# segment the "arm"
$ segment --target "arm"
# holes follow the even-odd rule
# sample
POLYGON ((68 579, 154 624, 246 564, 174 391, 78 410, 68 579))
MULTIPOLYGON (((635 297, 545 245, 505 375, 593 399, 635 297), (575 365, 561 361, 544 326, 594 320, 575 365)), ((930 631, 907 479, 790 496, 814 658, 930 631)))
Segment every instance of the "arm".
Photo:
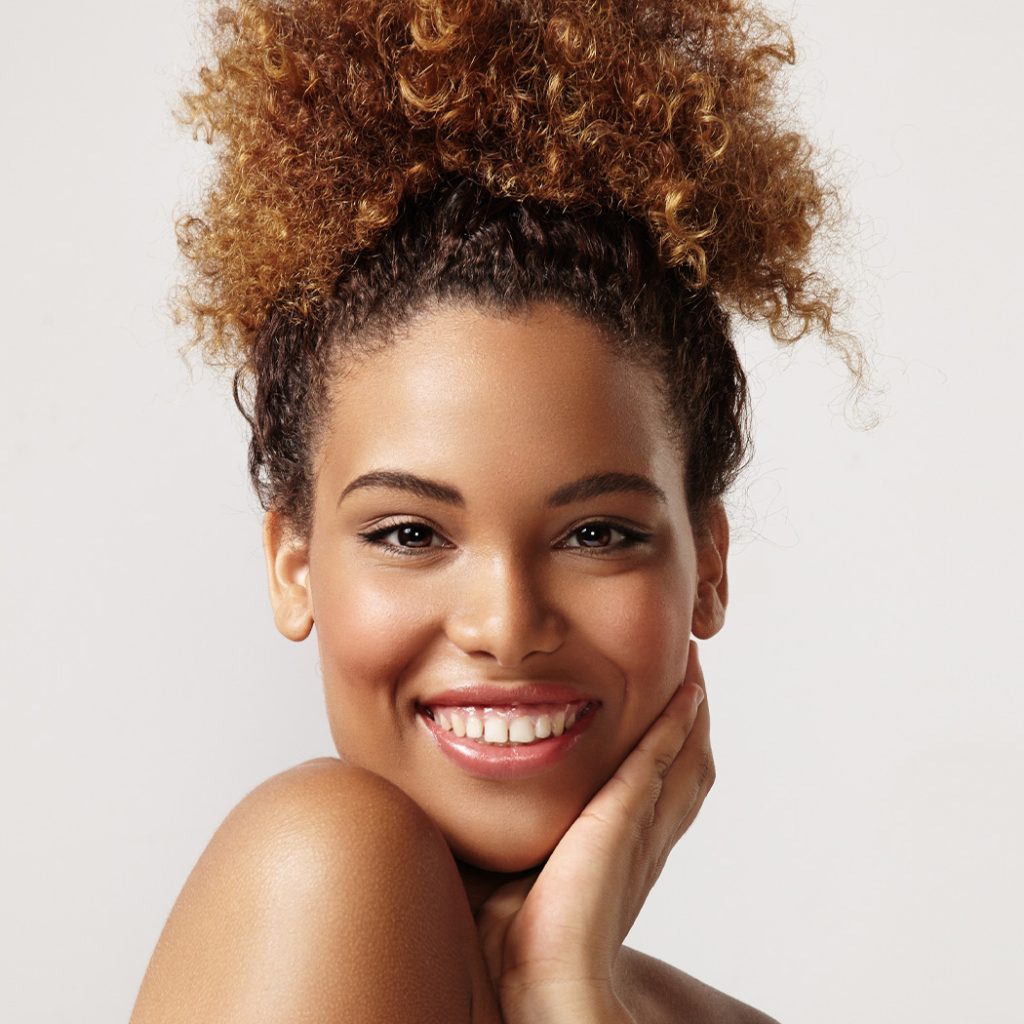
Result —
POLYGON ((773 1024, 777 1021, 747 1004, 662 961, 624 946, 616 964, 615 988, 639 1024, 773 1024))
POLYGON ((443 838, 422 811, 395 787, 371 773, 324 759, 303 764, 269 780, 242 801, 219 829, 190 876, 168 920, 139 993, 131 1024, 241 1024, 364 1021, 500 1024, 497 1012, 480 956, 476 932, 456 868, 443 838))

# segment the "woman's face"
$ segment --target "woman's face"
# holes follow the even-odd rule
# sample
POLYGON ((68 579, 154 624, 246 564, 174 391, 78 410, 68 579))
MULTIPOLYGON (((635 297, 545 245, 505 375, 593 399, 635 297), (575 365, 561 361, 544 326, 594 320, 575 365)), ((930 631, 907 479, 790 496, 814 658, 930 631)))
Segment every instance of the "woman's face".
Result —
POLYGON ((320 453, 312 531, 307 541, 295 541, 269 516, 267 534, 272 591, 281 631, 298 639, 315 623, 332 734, 341 757, 393 781, 431 815, 460 859, 491 870, 517 871, 540 863, 658 715, 683 678, 691 629, 705 637, 719 629, 725 597, 725 516, 696 540, 688 517, 680 454, 670 439, 651 372, 618 357, 592 324, 554 305, 537 305, 510 319, 469 306, 438 307, 417 317, 388 347, 352 364, 334 385, 332 410, 320 453))

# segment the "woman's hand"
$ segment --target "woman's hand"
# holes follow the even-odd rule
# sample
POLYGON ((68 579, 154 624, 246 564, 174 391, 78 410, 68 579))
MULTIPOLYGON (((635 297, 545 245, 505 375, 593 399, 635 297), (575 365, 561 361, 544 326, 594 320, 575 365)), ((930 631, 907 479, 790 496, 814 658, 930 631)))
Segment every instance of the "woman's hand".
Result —
POLYGON ((691 642, 686 672, 682 683, 659 716, 610 779, 584 808, 539 872, 501 887, 481 908, 476 918, 483 950, 497 992, 506 1024, 541 1024, 546 1020, 627 1021, 631 1019, 616 997, 612 983, 615 960, 622 943, 660 873, 670 851, 695 818, 714 780, 707 705, 695 642, 691 642))

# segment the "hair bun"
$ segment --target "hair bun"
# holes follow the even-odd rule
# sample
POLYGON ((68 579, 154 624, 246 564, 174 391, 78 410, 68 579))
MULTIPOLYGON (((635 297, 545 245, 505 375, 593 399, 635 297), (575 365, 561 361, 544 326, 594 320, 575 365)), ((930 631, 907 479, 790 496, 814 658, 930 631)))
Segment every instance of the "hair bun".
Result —
POLYGON ((805 137, 788 129, 777 98, 780 69, 795 60, 790 34, 752 5, 738 0, 456 0, 430 3, 425 0, 244 0, 217 8, 210 22, 211 60, 198 73, 198 87, 184 95, 180 119, 217 145, 216 173, 197 211, 178 220, 178 238, 189 268, 179 307, 208 357, 246 362, 255 333, 272 308, 307 317, 332 293, 339 275, 393 223, 403 197, 424 192, 444 177, 464 175, 496 195, 536 199, 569 207, 611 207, 648 223, 664 260, 695 287, 711 287, 725 307, 767 322, 778 339, 791 340, 813 326, 830 333, 834 291, 809 268, 810 243, 834 206, 805 137))

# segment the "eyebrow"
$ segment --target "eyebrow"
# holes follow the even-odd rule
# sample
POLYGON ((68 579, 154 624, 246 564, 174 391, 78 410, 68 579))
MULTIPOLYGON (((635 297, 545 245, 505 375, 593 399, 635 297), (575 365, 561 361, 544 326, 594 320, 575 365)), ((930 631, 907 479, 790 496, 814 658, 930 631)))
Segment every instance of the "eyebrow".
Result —
POLYGON ((446 484, 403 471, 389 470, 373 470, 356 478, 347 485, 339 497, 338 506, 351 492, 365 488, 383 488, 408 492, 422 498, 429 499, 461 507, 465 505, 464 498, 458 490, 446 484))
MULTIPOLYGON (((635 493, 650 497, 663 504, 669 504, 664 491, 647 477, 631 473, 605 472, 582 477, 557 489, 545 501, 547 507, 559 507, 611 493, 635 493)), ((466 503, 460 491, 453 486, 403 471, 381 469, 362 474, 345 487, 338 500, 338 506, 351 492, 365 488, 382 488, 404 491, 426 499, 464 508, 466 503)))
POLYGON ((653 498, 663 504, 668 504, 667 498, 663 490, 646 477, 638 474, 607 472, 585 476, 561 487, 548 496, 545 504, 549 507, 558 507, 610 493, 623 492, 636 493, 653 498))

